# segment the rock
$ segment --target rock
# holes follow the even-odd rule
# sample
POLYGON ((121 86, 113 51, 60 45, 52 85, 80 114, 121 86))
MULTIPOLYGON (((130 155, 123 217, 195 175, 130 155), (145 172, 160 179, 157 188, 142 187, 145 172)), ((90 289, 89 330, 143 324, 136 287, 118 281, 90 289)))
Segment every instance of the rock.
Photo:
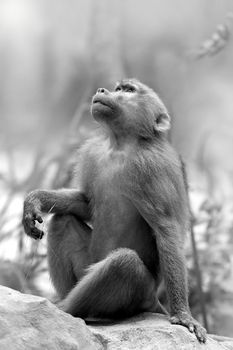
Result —
POLYGON ((129 349, 158 350, 177 350, 175 349, 194 350, 202 349, 209 350, 233 350, 233 339, 218 337, 219 342, 208 337, 206 345, 199 344, 195 336, 182 326, 171 325, 165 316, 151 313, 145 314, 120 322, 100 324, 102 323, 93 322, 87 326, 83 320, 71 316, 61 311, 46 299, 40 297, 24 294, 8 288, 0 286, 0 350, 7 350, 97 350, 129 349))
POLYGON ((30 295, 24 294, 8 288, 0 286, 0 349, 3 350, 74 350, 99 350, 104 348, 99 340, 94 336, 81 319, 75 318, 61 311, 46 299, 30 295))
POLYGON ((185 327, 177 325, 171 325, 167 318, 162 315, 148 313, 115 324, 103 325, 92 324, 89 328, 98 338, 104 345, 107 350, 125 349, 144 350, 190 350, 199 350, 197 349, 206 350, 219 350, 224 349, 233 350, 233 340, 228 342, 229 338, 224 341, 218 342, 209 337, 205 345, 199 343, 194 334, 191 334, 185 327))

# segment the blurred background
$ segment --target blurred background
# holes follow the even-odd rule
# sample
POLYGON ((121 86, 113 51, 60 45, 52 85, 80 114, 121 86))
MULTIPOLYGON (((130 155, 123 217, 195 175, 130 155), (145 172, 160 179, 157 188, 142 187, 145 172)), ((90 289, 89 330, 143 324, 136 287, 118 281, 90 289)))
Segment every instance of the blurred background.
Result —
POLYGON ((0 258, 0 283, 21 291, 53 298, 53 291, 48 275, 46 260, 46 238, 39 242, 31 240, 24 235, 21 224, 23 198, 27 192, 36 188, 58 188, 69 184, 74 152, 91 134, 96 126, 89 113, 91 97, 98 87, 112 88, 117 80, 126 77, 135 77, 152 87, 161 97, 169 109, 172 119, 171 142, 186 162, 189 179, 189 190, 193 221, 192 231, 187 236, 187 262, 189 270, 190 302, 193 314, 208 327, 210 332, 233 337, 233 84, 233 0, 146 0, 142 1, 124 0, 0 0, 0 258), (194 253, 197 247, 198 258, 194 253))

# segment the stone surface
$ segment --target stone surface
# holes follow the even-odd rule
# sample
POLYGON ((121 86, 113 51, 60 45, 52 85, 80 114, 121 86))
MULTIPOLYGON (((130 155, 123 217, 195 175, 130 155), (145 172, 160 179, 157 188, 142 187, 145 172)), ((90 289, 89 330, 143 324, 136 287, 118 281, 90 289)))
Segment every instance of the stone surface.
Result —
POLYGON ((121 322, 113 323, 92 323, 87 326, 83 320, 76 318, 64 313, 46 299, 30 295, 24 294, 8 288, 0 286, 0 350, 7 350, 94 350, 132 349, 155 350, 190 350, 196 350, 201 349, 210 350, 233 350, 233 339, 228 338, 224 339, 219 338, 217 342, 209 336, 206 345, 199 344, 195 336, 182 326, 171 325, 164 315, 152 314, 144 314, 121 322))
POLYGON ((233 341, 226 341, 218 342, 209 337, 205 345, 199 343, 194 335, 189 332, 185 327, 177 325, 171 325, 165 316, 161 315, 147 313, 149 314, 143 314, 134 318, 116 324, 102 325, 92 324, 89 328, 101 341, 105 345, 105 349, 110 350, 122 349, 147 350, 196 350, 200 349, 204 350, 219 350, 224 349, 233 350, 233 341))
POLYGON ((0 349, 3 350, 76 350, 96 350, 103 349, 102 345, 86 326, 84 321, 73 317, 61 311, 55 306, 47 300, 43 298, 25 294, 16 291, 5 287, 0 286, 0 349))

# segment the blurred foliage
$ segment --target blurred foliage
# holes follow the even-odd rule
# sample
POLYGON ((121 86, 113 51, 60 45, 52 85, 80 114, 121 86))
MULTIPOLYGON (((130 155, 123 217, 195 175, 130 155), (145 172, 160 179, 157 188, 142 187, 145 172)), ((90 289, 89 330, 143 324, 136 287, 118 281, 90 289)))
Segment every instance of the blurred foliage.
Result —
MULTIPOLYGON (((212 332, 216 331, 215 327, 216 307, 215 302, 223 295, 232 294, 233 287, 232 264, 232 254, 233 244, 232 240, 233 226, 233 209, 232 205, 228 206, 227 203, 217 203, 210 199, 204 199, 194 217, 193 225, 198 247, 199 263, 201 267, 204 297, 207 308, 207 316, 209 327, 212 332)), ((193 314, 200 318, 201 315, 199 293, 197 284, 196 271, 193 261, 193 252, 190 246, 187 252, 187 258, 189 269, 190 297, 190 303, 192 308, 193 314)))
POLYGON ((215 55, 225 48, 230 38, 231 33, 230 28, 231 23, 229 22, 233 20, 233 13, 230 11, 227 15, 226 22, 217 26, 216 31, 212 34, 211 38, 203 42, 200 47, 197 51, 193 53, 194 55, 197 59, 203 58, 205 56, 210 56, 215 55))
MULTIPOLYGON (((29 170, 23 179, 19 179, 15 173, 14 152, 10 149, 5 149, 5 154, 8 165, 8 172, 4 173, 0 173, 0 188, 4 189, 6 196, 4 201, 0 209, 0 244, 5 241, 9 242, 8 246, 10 249, 10 240, 13 239, 17 246, 14 258, 15 262, 18 266, 19 273, 23 274, 25 278, 24 284, 27 283, 27 288, 23 289, 34 293, 39 294, 38 289, 35 285, 34 281, 42 272, 47 271, 46 259, 46 246, 39 247, 39 242, 26 238, 23 229, 21 222, 23 198, 25 194, 36 188, 43 188, 54 189, 68 186, 71 180, 73 167, 72 167, 76 152, 80 144, 89 133, 88 129, 84 127, 79 127, 79 124, 86 112, 88 104, 84 103, 77 110, 68 130, 63 139, 60 149, 49 153, 46 147, 33 152, 31 159, 31 165, 29 170), (17 198, 19 199, 16 203, 17 209, 14 203, 17 198), (19 202, 21 208, 19 210, 19 202)), ((6 265, 11 267, 10 262, 6 261, 0 269, 0 276, 6 275, 6 265)), ((24 157, 26 153, 22 153, 19 158, 24 157)), ((9 283, 12 278, 9 277, 9 283)))

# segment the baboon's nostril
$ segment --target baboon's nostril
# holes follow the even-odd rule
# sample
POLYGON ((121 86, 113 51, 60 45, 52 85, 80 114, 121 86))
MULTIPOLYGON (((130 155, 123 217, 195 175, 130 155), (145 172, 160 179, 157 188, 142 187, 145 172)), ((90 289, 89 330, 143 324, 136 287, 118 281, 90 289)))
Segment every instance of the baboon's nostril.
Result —
POLYGON ((105 93, 105 89, 103 88, 98 88, 97 93, 105 93))

